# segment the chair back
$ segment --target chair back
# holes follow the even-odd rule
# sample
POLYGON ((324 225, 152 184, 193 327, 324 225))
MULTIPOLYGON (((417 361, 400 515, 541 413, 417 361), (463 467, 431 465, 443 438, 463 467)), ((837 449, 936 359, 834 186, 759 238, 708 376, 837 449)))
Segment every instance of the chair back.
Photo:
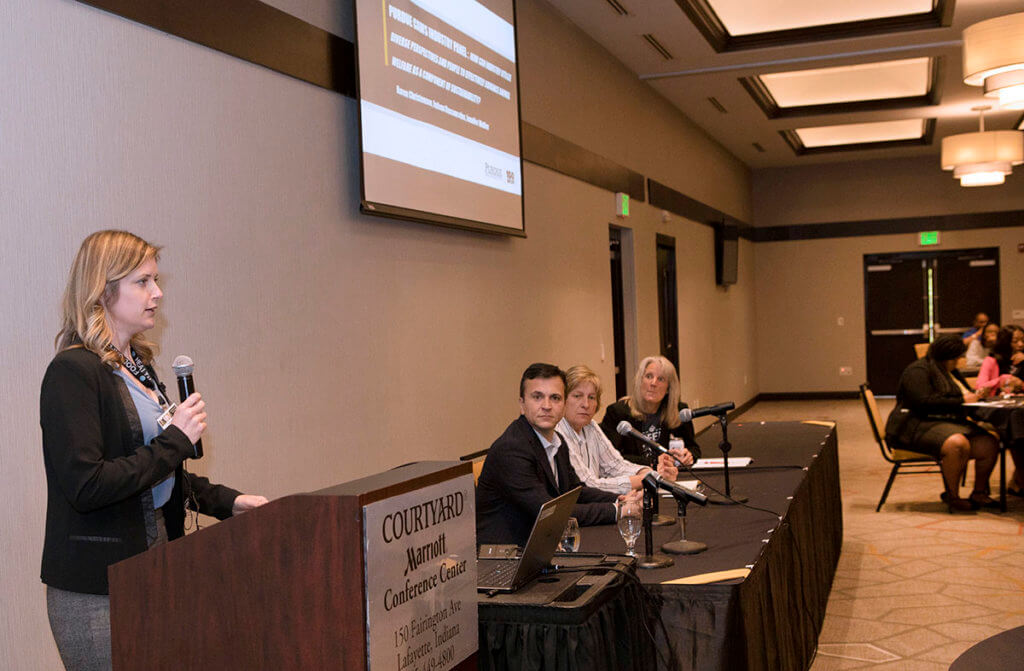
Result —
POLYGON ((871 428, 875 439, 879 446, 883 457, 888 461, 894 462, 889 446, 885 442, 883 426, 875 397, 868 384, 864 383, 859 386, 860 393, 871 428))

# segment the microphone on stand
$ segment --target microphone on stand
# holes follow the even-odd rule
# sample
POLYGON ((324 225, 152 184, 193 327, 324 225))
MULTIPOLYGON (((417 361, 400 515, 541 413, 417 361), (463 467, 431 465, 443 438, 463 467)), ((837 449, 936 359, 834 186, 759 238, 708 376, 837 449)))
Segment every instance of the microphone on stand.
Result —
MULTIPOLYGON (((194 363, 192 359, 185 355, 179 355, 174 360, 172 364, 172 368, 177 378, 180 401, 184 402, 191 394, 195 392, 195 386, 193 377, 194 367, 194 363)), ((201 458, 204 455, 201 438, 194 443, 195 459, 201 458)))
POLYGON ((651 471, 644 476, 644 480, 650 484, 661 488, 671 493, 675 498, 695 502, 702 506, 706 505, 708 500, 707 496, 696 491, 682 486, 677 483, 666 480, 657 472, 651 471))
POLYGON ((670 456, 681 468, 690 469, 685 464, 674 455, 665 447, 636 430, 628 421, 622 419, 616 428, 617 433, 624 436, 628 435, 643 442, 649 447, 659 452, 670 456))
POLYGON ((727 402, 719 404, 695 409, 685 408, 679 411, 679 416, 680 420, 685 423, 697 418, 710 415, 720 416, 735 408, 734 402, 727 402))

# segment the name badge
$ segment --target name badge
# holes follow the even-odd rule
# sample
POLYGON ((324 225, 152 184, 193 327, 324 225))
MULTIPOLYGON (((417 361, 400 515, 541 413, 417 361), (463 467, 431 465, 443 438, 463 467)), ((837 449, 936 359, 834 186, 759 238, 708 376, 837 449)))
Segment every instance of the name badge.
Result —
POLYGON ((178 404, 171 404, 168 409, 157 418, 157 422, 161 430, 165 430, 171 423, 178 404))

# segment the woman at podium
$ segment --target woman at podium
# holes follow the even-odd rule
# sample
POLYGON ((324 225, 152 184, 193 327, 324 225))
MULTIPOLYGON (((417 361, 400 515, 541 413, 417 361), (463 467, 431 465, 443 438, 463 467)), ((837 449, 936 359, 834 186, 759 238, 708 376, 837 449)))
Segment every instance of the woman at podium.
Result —
POLYGON ((57 354, 47 368, 41 387, 40 411, 47 490, 47 510, 41 577, 47 588, 47 610, 53 634, 66 669, 106 669, 111 665, 107 566, 183 535, 187 508, 223 519, 267 502, 263 496, 245 495, 192 474, 184 468, 185 459, 198 456, 195 447, 206 427, 205 404, 196 392, 179 404, 172 404, 153 367, 153 346, 142 334, 153 327, 162 296, 157 267, 159 249, 127 231, 100 231, 84 239, 71 268, 62 304, 61 326, 56 341, 57 354))

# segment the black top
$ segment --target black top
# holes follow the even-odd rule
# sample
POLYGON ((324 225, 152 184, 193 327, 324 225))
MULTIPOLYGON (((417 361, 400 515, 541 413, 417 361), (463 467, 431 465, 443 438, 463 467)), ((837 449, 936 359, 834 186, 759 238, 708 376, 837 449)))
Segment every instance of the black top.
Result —
POLYGON ((963 422, 965 418, 962 392, 953 381, 954 376, 966 388, 970 388, 959 372, 955 370, 948 374, 942 365, 926 357, 917 360, 908 365, 901 375, 896 397, 897 402, 886 423, 886 440, 893 446, 912 446, 926 427, 925 422, 941 421, 963 422))
POLYGON ((210 483, 206 478, 184 473, 180 465, 194 452, 190 439, 172 424, 148 444, 143 443, 141 424, 125 381, 91 351, 79 347, 59 352, 48 367, 42 383, 40 405, 44 464, 47 482, 47 513, 41 573, 43 583, 68 591, 108 594, 107 566, 144 551, 155 531, 151 486, 173 472, 176 476, 171 498, 163 508, 169 540, 184 534, 185 500, 184 487, 189 487, 201 511, 221 519, 229 518, 237 490, 210 483))
MULTIPOLYGON (((520 415, 489 448, 476 488, 477 542, 524 545, 542 504, 582 484, 570 463, 565 441, 559 436, 561 443, 555 458, 559 479, 556 485, 547 455, 536 433, 524 416, 520 415)), ((572 514, 582 526, 615 523, 615 509, 612 503, 618 499, 616 494, 584 485, 572 514)))
MULTIPOLYGON (((623 420, 629 421, 636 430, 645 433, 646 418, 637 419, 633 417, 625 400, 620 400, 608 407, 600 424, 601 428, 615 447, 627 458, 642 464, 643 444, 631 436, 623 436, 617 433, 617 425, 623 420)), ((701 457, 701 449, 695 438, 695 433, 692 422, 684 422, 674 429, 668 429, 663 422, 658 422, 655 426, 657 433, 656 441, 667 449, 671 438, 675 437, 683 440, 686 447, 696 460, 701 457)), ((689 407, 687 403, 679 402, 679 410, 689 407)))

